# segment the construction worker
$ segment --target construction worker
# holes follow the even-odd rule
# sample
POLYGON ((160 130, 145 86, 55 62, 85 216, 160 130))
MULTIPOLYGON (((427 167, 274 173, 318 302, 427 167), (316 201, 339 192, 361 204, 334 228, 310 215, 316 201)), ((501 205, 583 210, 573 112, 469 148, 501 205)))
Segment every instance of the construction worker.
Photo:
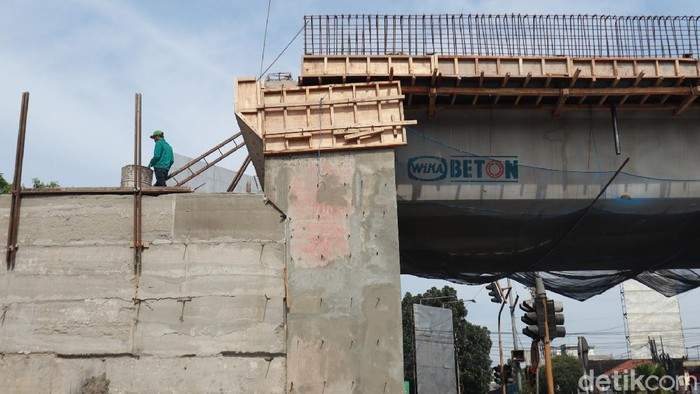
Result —
POLYGON ((168 172, 174 162, 173 152, 171 147, 165 140, 163 131, 156 129, 150 137, 155 141, 154 156, 149 163, 149 167, 153 167, 156 179, 154 186, 166 186, 166 181, 168 174, 168 172))

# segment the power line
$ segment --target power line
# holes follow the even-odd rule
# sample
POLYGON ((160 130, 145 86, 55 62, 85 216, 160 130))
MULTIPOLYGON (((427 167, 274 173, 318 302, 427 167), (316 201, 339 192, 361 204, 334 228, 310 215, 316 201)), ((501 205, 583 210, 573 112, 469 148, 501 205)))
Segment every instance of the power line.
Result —
POLYGON ((306 26, 305 22, 304 25, 303 25, 292 39, 285 47, 280 53, 273 61, 261 74, 256 81, 259 81, 262 77, 276 62, 284 53, 288 48, 296 39, 306 26))
POLYGON ((269 19, 271 4, 271 0, 268 0, 267 16, 266 19, 264 34, 263 44, 261 56, 260 69, 260 73, 258 79, 259 80, 262 76, 262 71, 263 67, 264 59, 266 44, 266 38, 268 29, 269 19))

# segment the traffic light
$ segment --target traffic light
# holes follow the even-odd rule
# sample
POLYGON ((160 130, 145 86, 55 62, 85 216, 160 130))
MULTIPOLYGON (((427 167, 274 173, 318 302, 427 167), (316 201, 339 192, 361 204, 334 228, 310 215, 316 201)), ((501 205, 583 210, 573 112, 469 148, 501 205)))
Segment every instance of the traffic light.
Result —
POLYGON ((489 290, 488 294, 491 298, 491 301, 495 303, 499 303, 499 304, 503 302, 503 299, 500 288, 496 282, 491 282, 490 284, 486 286, 486 289, 489 290))
MULTIPOLYGON (((521 319, 528 326, 521 332, 534 340, 545 339, 545 313, 542 298, 528 300, 524 301, 519 307, 525 312, 521 319)), ((563 303, 550 300, 546 300, 547 306, 547 323, 549 331, 549 336, 550 340, 559 337, 563 337, 567 334, 564 326, 563 303)))
POLYGON ((494 382, 499 385, 501 385, 502 381, 501 376, 501 369, 500 371, 501 366, 499 365, 492 368, 494 372, 494 382))
POLYGON ((520 307, 525 313, 521 319, 527 326, 521 332, 536 341, 545 337, 544 316, 544 307, 540 299, 530 299, 523 302, 520 307))
POLYGON ((537 368, 533 366, 532 366, 527 369, 527 375, 528 383, 531 389, 536 387, 537 377, 537 368))
POLYGON ((512 369, 511 365, 507 364, 505 365, 504 366, 504 374, 503 379, 502 379, 505 384, 509 384, 512 383, 512 369))
POLYGON ((564 326, 565 319, 563 313, 563 302, 556 302, 552 300, 547 300, 547 318, 549 329, 549 334, 550 340, 558 337, 560 338, 566 336, 566 330, 564 326))

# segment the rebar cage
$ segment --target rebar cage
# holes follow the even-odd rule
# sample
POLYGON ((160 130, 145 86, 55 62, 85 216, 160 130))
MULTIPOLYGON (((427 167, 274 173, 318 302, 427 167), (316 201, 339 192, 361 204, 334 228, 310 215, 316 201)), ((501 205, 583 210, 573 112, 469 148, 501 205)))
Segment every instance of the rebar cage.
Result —
POLYGON ((699 16, 617 16, 595 15, 505 15, 444 14, 440 15, 308 15, 304 17, 304 49, 306 55, 420 55, 529 56, 548 57, 553 56, 623 58, 693 58, 700 53, 699 16))

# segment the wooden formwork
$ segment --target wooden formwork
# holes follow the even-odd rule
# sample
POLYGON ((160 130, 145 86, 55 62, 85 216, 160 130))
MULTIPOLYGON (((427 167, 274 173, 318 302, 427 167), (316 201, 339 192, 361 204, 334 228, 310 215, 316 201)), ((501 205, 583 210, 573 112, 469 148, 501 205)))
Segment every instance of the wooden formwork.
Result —
POLYGON ((405 126, 416 122, 404 120, 402 95, 400 83, 391 81, 298 87, 283 84, 266 87, 251 79, 238 79, 236 93, 236 114, 240 121, 254 132, 261 141, 263 154, 275 154, 332 150, 360 149, 374 147, 392 147, 406 144, 405 126))
POLYGON ((452 56, 417 56, 395 55, 353 56, 314 56, 308 55, 303 57, 301 79, 306 83, 313 84, 337 77, 364 77, 377 78, 404 77, 430 77, 436 72, 445 77, 471 77, 484 75, 486 77, 527 77, 535 78, 560 77, 572 77, 576 75, 581 78, 589 77, 600 78, 635 78, 641 75, 646 78, 691 78, 700 76, 700 62, 695 58, 679 59, 660 58, 656 59, 541 57, 452 56))
POLYGON ((563 110, 608 109, 612 104, 622 109, 671 109, 677 116, 689 109, 699 109, 700 60, 693 58, 581 58, 555 57, 443 56, 374 55, 370 56, 306 56, 302 59, 301 85, 307 85, 366 81, 397 80, 401 82, 403 91, 407 96, 406 105, 412 108, 426 106, 429 114, 433 114, 437 106, 491 106, 531 108, 551 108, 556 116, 563 110))

